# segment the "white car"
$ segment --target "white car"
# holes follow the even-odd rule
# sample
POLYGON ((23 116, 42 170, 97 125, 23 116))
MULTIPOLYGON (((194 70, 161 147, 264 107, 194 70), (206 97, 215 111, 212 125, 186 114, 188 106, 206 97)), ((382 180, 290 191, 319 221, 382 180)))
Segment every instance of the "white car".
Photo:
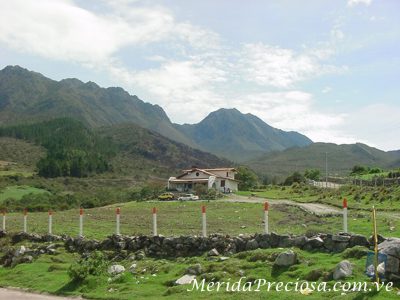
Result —
POLYGON ((199 197, 193 194, 185 194, 185 195, 178 197, 179 202, 180 201, 193 200, 199 200, 199 197))

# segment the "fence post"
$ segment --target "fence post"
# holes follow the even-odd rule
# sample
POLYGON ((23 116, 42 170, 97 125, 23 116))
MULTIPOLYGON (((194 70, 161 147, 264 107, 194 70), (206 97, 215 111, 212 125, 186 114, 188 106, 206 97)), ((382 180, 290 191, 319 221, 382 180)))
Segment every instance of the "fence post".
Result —
POLYGON ((347 200, 345 197, 343 200, 343 230, 346 234, 348 232, 347 219, 347 200))
POLYGON ((49 210, 48 215, 48 231, 49 235, 52 235, 52 212, 53 211, 49 210))
POLYGON ((269 214, 268 216, 269 210, 269 205, 268 201, 265 201, 264 206, 264 233, 267 234, 269 233, 269 214))
POLYGON ((153 207, 152 211, 153 221, 153 236, 157 236, 158 235, 157 230, 157 211, 156 207, 153 207))
POLYGON ((25 207, 24 211, 23 224, 23 232, 26 233, 27 231, 27 210, 25 207))
POLYGON ((5 231, 6 229, 6 212, 4 209, 2 212, 2 230, 5 231))
POLYGON ((83 215, 84 213, 83 208, 80 208, 79 215, 80 213, 79 220, 79 237, 83 237, 83 215))
POLYGON ((202 235, 203 237, 207 237, 207 230, 206 225, 207 227, 206 220, 206 207, 204 204, 202 207, 202 235))
POLYGON ((118 206, 116 209, 116 235, 120 235, 120 209, 118 206))

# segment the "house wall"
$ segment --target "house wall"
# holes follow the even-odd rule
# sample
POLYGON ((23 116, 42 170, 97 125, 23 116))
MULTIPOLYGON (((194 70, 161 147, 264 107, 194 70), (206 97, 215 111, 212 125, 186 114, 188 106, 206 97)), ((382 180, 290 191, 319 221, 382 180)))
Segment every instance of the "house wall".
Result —
POLYGON ((204 173, 200 171, 193 171, 195 172, 190 172, 190 173, 179 178, 182 179, 195 179, 206 178, 208 179, 210 175, 204 173), (199 175, 198 177, 196 174, 197 172, 199 175))
POLYGON ((211 172, 217 175, 222 177, 226 177, 234 179, 235 176, 235 172, 229 171, 213 171, 211 172), (228 177, 227 175, 228 172, 228 177))
MULTIPOLYGON (((225 179, 225 192, 229 191, 228 190, 228 189, 232 192, 236 192, 238 189, 238 183, 235 181, 227 179, 225 179)), ((221 186, 221 179, 219 178, 217 178, 216 183, 216 189, 222 192, 224 192, 224 188, 222 187, 221 186)))

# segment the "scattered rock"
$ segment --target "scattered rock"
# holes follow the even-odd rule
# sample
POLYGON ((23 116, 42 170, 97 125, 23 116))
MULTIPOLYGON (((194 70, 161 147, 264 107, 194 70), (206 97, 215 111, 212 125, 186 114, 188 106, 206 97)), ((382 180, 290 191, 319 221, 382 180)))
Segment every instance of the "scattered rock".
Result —
POLYGON ((182 285, 191 284, 192 282, 196 277, 195 275, 187 275, 187 274, 183 276, 176 280, 175 283, 177 285, 182 285))
POLYGON ((225 261, 229 259, 229 257, 227 257, 223 256, 219 258, 219 261, 225 261))
POLYGON ((259 247, 258 242, 254 239, 250 240, 246 243, 246 250, 254 250, 258 248, 259 247))
POLYGON ((336 266, 333 273, 333 278, 334 280, 338 280, 351 276, 353 268, 351 264, 348 260, 344 260, 339 263, 336 266))
POLYGON ((199 264, 196 264, 192 266, 191 266, 186 270, 185 274, 192 275, 198 275, 202 274, 203 271, 202 268, 201 264, 197 263, 199 264))
POLYGON ((113 265, 108 268, 108 273, 112 275, 117 275, 123 273, 125 271, 125 267, 121 265, 113 265))
POLYGON ((14 256, 17 257, 23 255, 24 255, 24 254, 26 251, 26 247, 22 245, 15 251, 15 252, 14 256))
POLYGON ((137 265, 138 264, 134 263, 129 267, 129 272, 133 274, 137 273, 136 272, 137 265))
POLYGON ((275 260, 274 265, 279 266, 290 266, 296 264, 297 260, 297 255, 294 251, 290 250, 287 250, 287 251, 280 253, 275 260))
POLYGON ((217 249, 214 248, 210 250, 207 255, 210 256, 219 256, 219 253, 217 249))

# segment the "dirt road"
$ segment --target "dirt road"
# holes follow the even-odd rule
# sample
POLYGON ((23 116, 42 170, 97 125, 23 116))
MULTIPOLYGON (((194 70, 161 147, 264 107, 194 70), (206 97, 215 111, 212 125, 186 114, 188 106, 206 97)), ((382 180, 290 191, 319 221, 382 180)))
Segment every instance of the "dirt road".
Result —
MULTIPOLYGON (((275 205, 288 205, 297 207, 305 211, 319 216, 336 215, 341 215, 342 211, 338 208, 323 204, 313 203, 301 203, 286 199, 275 199, 269 200, 269 204, 273 207, 275 205)), ((256 203, 264 203, 266 198, 250 197, 235 195, 231 195, 226 198, 218 201, 227 202, 233 202, 256 203)))
POLYGON ((4 299, 23 300, 72 300, 83 299, 81 298, 71 298, 61 297, 50 295, 41 294, 25 292, 26 291, 16 289, 0 288, 0 299, 4 299))

